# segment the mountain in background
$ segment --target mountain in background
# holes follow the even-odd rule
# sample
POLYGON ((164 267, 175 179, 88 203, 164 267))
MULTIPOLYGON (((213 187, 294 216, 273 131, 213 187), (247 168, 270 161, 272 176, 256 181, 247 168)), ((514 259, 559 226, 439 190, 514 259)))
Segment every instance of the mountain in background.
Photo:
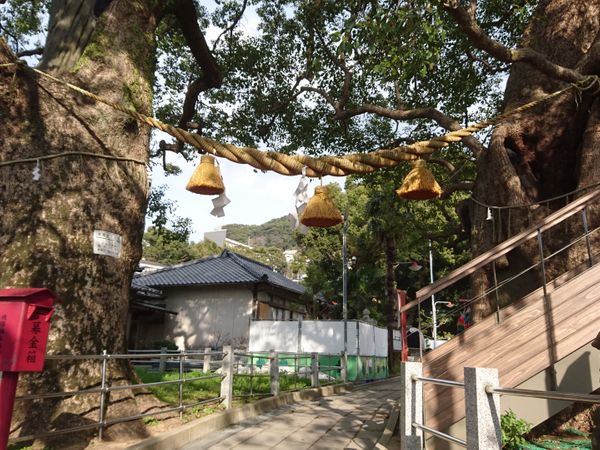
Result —
POLYGON ((260 225, 254 225, 234 224, 224 225, 223 228, 227 230, 227 238, 235 240, 253 247, 276 247, 283 250, 295 248, 296 244, 293 234, 293 231, 286 216, 274 219, 260 225))

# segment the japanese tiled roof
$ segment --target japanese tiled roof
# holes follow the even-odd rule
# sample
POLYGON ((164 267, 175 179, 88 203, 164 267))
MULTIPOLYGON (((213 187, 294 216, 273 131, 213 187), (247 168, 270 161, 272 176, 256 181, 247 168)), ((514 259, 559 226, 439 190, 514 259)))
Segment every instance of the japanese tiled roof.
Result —
POLYGON ((305 288, 275 271, 271 267, 225 249, 219 256, 213 256, 172 266, 135 277, 135 285, 159 288, 182 286, 205 286, 264 283, 287 290, 296 294, 302 294, 305 288))

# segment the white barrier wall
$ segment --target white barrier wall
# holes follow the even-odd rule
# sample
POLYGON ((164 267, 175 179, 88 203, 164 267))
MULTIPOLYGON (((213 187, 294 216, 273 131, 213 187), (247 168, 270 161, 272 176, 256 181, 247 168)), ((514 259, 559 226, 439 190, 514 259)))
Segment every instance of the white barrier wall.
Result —
POLYGON ((388 333, 387 329, 380 328, 375 326, 374 330, 375 334, 375 356, 382 357, 388 357, 388 333))
POLYGON ((253 352, 258 351, 267 351, 274 350, 280 352, 298 352, 298 322, 294 321, 285 321, 261 320, 259 321, 251 321, 249 332, 249 351, 253 352))
MULTIPOLYGON (((344 321, 313 321, 309 320, 297 321, 280 321, 260 320, 250 322, 249 352, 264 352, 272 350, 280 352, 295 352, 308 353, 312 352, 336 354, 344 351, 344 321)), ((354 321, 347 321, 347 349, 349 355, 355 355, 387 357, 387 330, 365 323, 354 321)))

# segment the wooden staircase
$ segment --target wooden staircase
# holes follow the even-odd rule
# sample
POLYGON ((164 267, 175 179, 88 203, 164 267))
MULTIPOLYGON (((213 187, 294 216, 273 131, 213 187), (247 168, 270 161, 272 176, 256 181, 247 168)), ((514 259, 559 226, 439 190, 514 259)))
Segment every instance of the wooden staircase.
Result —
MULTIPOLYGON (((456 338, 425 355, 423 359, 424 376, 428 377, 462 381, 464 367, 493 367, 499 369, 500 385, 504 387, 515 387, 590 342, 600 330, 600 265, 595 265, 548 294, 546 302, 541 289, 503 310, 506 315, 502 323, 497 324, 495 316, 491 316, 473 326, 456 338)), ((428 384, 424 388, 426 425, 436 429, 444 429, 464 417, 464 390, 428 384)))
MULTIPOLYGON (((487 367, 499 369, 500 385, 504 387, 515 387, 546 369, 552 370, 554 364, 581 348, 589 344, 600 330, 600 265, 590 266, 591 261, 546 284, 546 294, 541 287, 520 300, 501 310, 502 321, 498 323, 495 315, 487 317, 447 343, 423 356, 423 369, 425 377, 462 381, 464 367, 487 367)), ((583 210, 587 205, 600 199, 600 191, 595 191, 582 197, 549 216, 535 226, 504 242, 433 284, 424 288, 416 294, 418 298, 401 309, 405 311, 428 299, 438 292, 516 248, 527 240, 537 236, 538 230, 544 231, 583 210)), ((424 389, 425 425, 438 430, 446 430, 464 417, 464 390, 441 385, 425 384, 424 389)))

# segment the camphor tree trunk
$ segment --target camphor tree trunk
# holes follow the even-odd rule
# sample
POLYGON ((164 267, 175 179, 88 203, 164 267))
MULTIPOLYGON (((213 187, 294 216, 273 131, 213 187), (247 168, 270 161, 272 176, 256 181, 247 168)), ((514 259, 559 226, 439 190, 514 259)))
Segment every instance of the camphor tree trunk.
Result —
MULTIPOLYGON (((49 287, 61 301, 52 320, 48 353, 82 355, 124 352, 129 285, 135 267, 141 255, 141 243, 148 190, 147 162, 149 143, 149 128, 108 107, 90 100, 58 84, 35 75, 29 70, 13 66, 0 68, 0 157, 4 164, 0 166, 0 287, 49 287), (120 258, 93 254, 93 230, 107 231, 122 236, 122 249, 120 258), (57 155, 51 159, 34 159, 49 155, 57 155), (33 173, 39 165, 39 180, 33 173), (81 153, 60 156, 67 152, 81 153)), ((151 114, 155 50, 153 36, 155 24, 147 1, 114 0, 96 20, 92 14, 94 1, 59 2, 63 8, 52 10, 67 16, 50 28, 48 42, 53 43, 44 57, 45 67, 55 75, 118 103, 123 103, 144 114, 151 114)), ((30 402, 18 402, 13 419, 13 437, 49 430, 88 424, 98 420, 98 395, 30 402)), ((79 362, 47 362, 45 372, 20 377, 19 393, 77 390, 100 386, 100 361, 79 362)), ((110 393, 111 405, 107 411, 108 419, 138 412, 130 391, 110 393)), ((128 363, 109 365, 113 385, 133 379, 128 363)), ((119 429, 140 437, 145 435, 144 426, 134 423, 119 429)), ((14 61, 5 43, 0 41, 0 65, 14 61)), ((70 435, 58 437, 63 449, 70 435)), ((106 436, 110 437, 119 427, 113 427, 106 436)), ((55 446, 50 438, 42 443, 55 446)))
MULTIPOLYGON (((486 220, 487 211, 485 207, 473 203, 472 216, 472 247, 474 255, 480 254, 566 204, 567 198, 527 208, 516 208, 516 206, 537 203, 600 182, 600 162, 598 158, 600 105, 597 99, 585 96, 578 98, 570 94, 553 100, 500 125, 494 130, 489 147, 477 161, 477 178, 472 196, 487 205, 515 206, 515 208, 493 211, 494 221, 486 220)), ((584 74, 598 74, 600 69, 600 55, 598 51, 600 24, 600 1, 542 0, 537 7, 534 17, 526 31, 522 47, 531 47, 555 63, 577 70, 584 74)), ((551 79, 526 63, 516 63, 512 67, 506 87, 503 110, 507 111, 565 87, 565 83, 551 79)), ((529 244, 512 253, 497 266, 499 278, 507 277, 539 261, 537 242, 532 240, 529 244)), ((562 257, 554 258, 548 262, 547 275, 550 279, 579 263, 587 256, 583 244, 575 247, 562 257)), ((540 282, 539 271, 533 271, 524 282, 512 283, 501 302, 519 298, 540 282)), ((566 241, 564 232, 544 233, 545 255, 561 247, 566 241)), ((481 294, 492 281, 491 270, 475 274, 473 279, 474 295, 481 294)), ((495 300, 489 295, 487 301, 474 304, 475 320, 491 313, 495 308, 495 300)), ((573 230, 582 233, 581 219, 569 221, 573 230)), ((589 211, 590 221, 594 222, 595 211, 589 211)))

